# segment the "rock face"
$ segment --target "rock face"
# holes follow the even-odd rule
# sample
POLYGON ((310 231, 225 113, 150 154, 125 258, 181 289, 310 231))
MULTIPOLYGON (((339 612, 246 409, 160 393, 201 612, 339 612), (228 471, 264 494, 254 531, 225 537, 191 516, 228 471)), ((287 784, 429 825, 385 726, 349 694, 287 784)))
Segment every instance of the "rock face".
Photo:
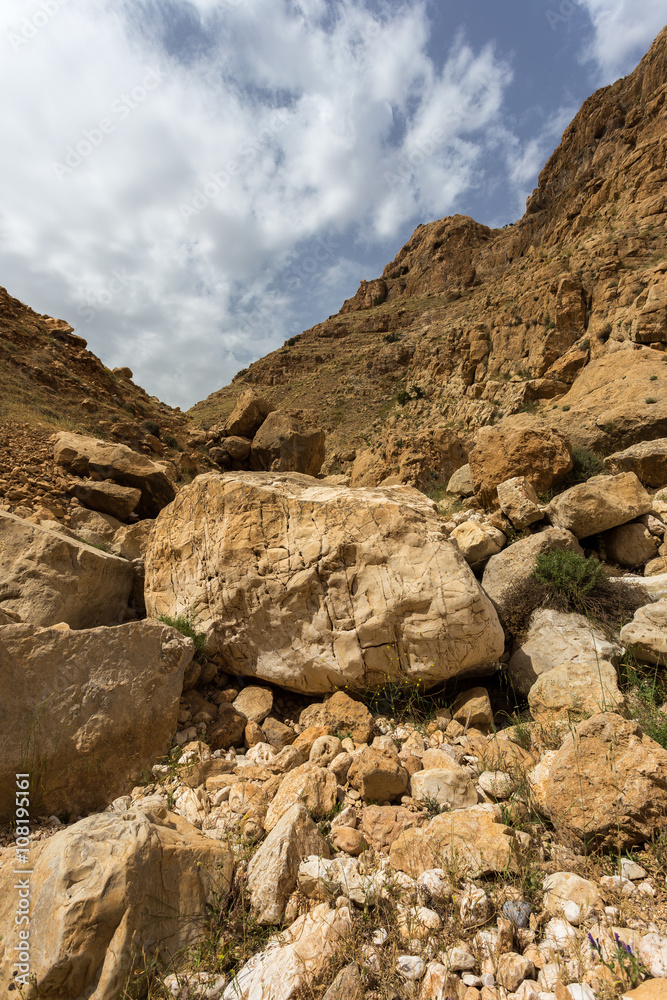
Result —
POLYGON ((572 532, 578 538, 584 538, 599 532, 603 532, 632 520, 652 510, 652 500, 633 472, 608 476, 596 476, 556 496, 549 505, 548 511, 551 522, 556 526, 572 532))
POLYGON ((133 573, 131 564, 125 560, 104 552, 57 531, 49 530, 0 510, 0 597, 4 609, 18 613, 23 621, 45 626, 65 622, 75 629, 118 624, 126 610, 132 587, 133 573))
MULTIPOLYGON (((142 962, 142 949, 150 956, 159 953, 165 963, 180 950, 207 936, 207 902, 225 898, 230 886, 233 864, 226 847, 198 833, 189 823, 163 809, 150 812, 133 811, 92 815, 45 841, 31 846, 30 905, 30 973, 37 980, 30 996, 65 997, 80 1000, 94 996, 96 1000, 117 1000, 132 972, 142 962)), ((8 997, 12 995, 12 966, 19 934, 14 922, 17 902, 14 854, 0 865, 0 990, 8 997)))
POLYGON ((644 485, 657 488, 664 486, 667 482, 667 438, 661 438, 656 440, 644 441, 619 452, 615 452, 604 459, 604 464, 611 473, 628 472, 633 472, 644 485))
POLYGON ((532 716, 536 719, 546 721, 560 716, 596 714, 607 711, 615 712, 624 704, 624 698, 618 687, 617 670, 607 660, 579 659, 576 663, 570 662, 562 664, 540 675, 529 691, 528 702, 532 716))
POLYGON ((482 428, 478 434, 475 446, 469 454, 470 471, 476 495, 486 507, 497 501, 497 487, 506 480, 516 477, 524 477, 538 493, 547 489, 572 468, 571 450, 568 441, 561 433, 552 430, 545 424, 524 413, 505 418, 493 426, 482 428))
POLYGON ((175 492, 163 469, 146 457, 121 444, 112 444, 81 435, 61 431, 56 438, 54 453, 56 464, 77 476, 88 476, 95 473, 120 485, 141 490, 141 499, 135 508, 139 517, 155 517, 161 509, 174 499, 175 492))
POLYGON ((550 768, 546 789, 546 807, 555 826, 576 842, 609 849, 624 849, 651 839, 656 831, 667 826, 667 752, 643 733, 638 723, 607 712, 581 722, 565 740, 550 768))
POLYGON ((393 680, 423 681, 427 686, 493 662, 503 650, 503 634, 494 611, 457 549, 443 537, 440 523, 429 501, 410 487, 362 490, 320 486, 304 476, 257 474, 199 476, 156 521, 146 556, 146 604, 149 615, 195 613, 213 652, 218 653, 229 673, 259 677, 294 690, 318 694, 346 685, 368 688, 393 680))
POLYGON ((176 729, 184 672, 193 655, 193 643, 168 626, 144 621, 108 628, 75 631, 39 628, 25 623, 0 627, 0 686, 3 692, 0 733, 0 819, 8 820, 13 811, 13 776, 18 770, 32 773, 34 806, 47 814, 74 813, 104 808, 116 797, 129 791, 160 756, 167 752, 176 729))
POLYGON ((511 600, 510 592, 513 585, 528 579, 534 569, 537 557, 541 553, 556 550, 564 550, 571 551, 583 556, 583 551, 576 538, 571 532, 557 528, 551 528, 517 541, 500 553, 491 557, 485 569, 482 586, 502 615, 509 609, 508 604, 511 600))
POLYGON ((304 422, 300 415, 286 410, 272 412, 261 425, 252 442, 251 457, 251 467, 255 470, 266 470, 276 472, 294 472, 316 477, 321 469, 325 453, 325 432, 312 424, 304 422))
POLYGON ((621 640, 640 662, 647 663, 652 663, 663 667, 667 665, 667 599, 662 599, 643 607, 635 613, 633 621, 624 626, 620 634, 621 640))

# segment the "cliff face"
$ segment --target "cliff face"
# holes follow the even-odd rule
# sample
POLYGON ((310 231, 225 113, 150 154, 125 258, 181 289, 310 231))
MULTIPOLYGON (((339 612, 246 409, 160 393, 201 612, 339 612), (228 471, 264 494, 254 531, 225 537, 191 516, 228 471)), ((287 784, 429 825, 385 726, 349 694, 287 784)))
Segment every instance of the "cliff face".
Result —
POLYGON ((353 472, 353 481, 370 482, 399 471, 406 452, 419 451, 424 436, 457 434, 468 445, 478 427, 525 409, 540 412, 587 445, 602 450, 638 437, 667 433, 667 400, 662 389, 667 331, 667 28, 631 75, 588 97, 543 169, 521 220, 498 231, 459 215, 420 226, 379 278, 365 282, 335 315, 260 360, 190 411, 195 420, 212 424, 227 416, 240 392, 250 385, 276 405, 318 406, 328 430, 327 470, 353 472), (561 401, 573 385, 597 384, 603 362, 610 388, 603 403, 611 413, 599 434, 588 425, 601 417, 561 401), (608 356, 631 350, 650 353, 645 385, 622 386, 625 354, 609 363, 608 356), (623 395, 623 434, 614 434, 614 400, 623 395), (628 395, 636 402, 635 420, 628 417, 628 395))

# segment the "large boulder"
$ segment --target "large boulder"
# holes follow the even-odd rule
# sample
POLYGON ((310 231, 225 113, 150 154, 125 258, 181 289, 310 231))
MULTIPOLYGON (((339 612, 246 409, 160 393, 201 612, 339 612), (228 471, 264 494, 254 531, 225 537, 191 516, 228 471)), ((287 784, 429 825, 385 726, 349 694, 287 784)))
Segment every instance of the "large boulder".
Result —
POLYGON ((307 729, 311 727, 327 727, 333 733, 339 733, 348 735, 358 744, 369 743, 373 732, 374 722, 372 715, 362 702, 352 699, 342 691, 337 691, 324 702, 309 705, 301 712, 299 724, 307 729))
POLYGON ((531 714, 537 720, 548 721, 558 717, 585 716, 607 711, 617 711, 624 705, 624 697, 619 689, 616 668, 605 659, 579 659, 575 662, 563 663, 540 675, 528 693, 528 701, 531 714))
POLYGON ((663 667, 667 666, 667 599, 664 598, 637 610, 632 621, 625 625, 621 631, 620 636, 621 640, 632 654, 641 662, 655 664, 663 667))
POLYGON ((552 822, 564 835, 577 844, 622 851, 650 840, 658 830, 667 827, 667 751, 643 733, 639 725, 616 714, 606 712, 579 723, 572 734, 568 735, 551 765, 546 787, 545 804, 552 822))
POLYGON ((548 515, 553 525, 572 532, 579 539, 616 527, 650 512, 652 508, 652 500, 633 472, 614 475, 599 475, 569 489, 553 498, 548 507, 548 515))
POLYGON ((476 495, 486 507, 497 502, 497 485, 515 477, 524 477, 537 492, 545 491, 572 468, 571 450, 567 438, 562 434, 553 430, 542 422, 526 414, 517 414, 505 418, 494 425, 481 428, 478 433, 474 447, 469 455, 470 472, 476 495))
POLYGON ((141 491, 135 488, 123 486, 113 482, 75 479, 70 487, 71 492, 85 507, 98 512, 109 515, 121 521, 125 521, 135 509, 141 498, 141 491))
POLYGON ((18 613, 22 620, 37 625, 48 626, 63 622, 76 629, 119 624, 127 607, 133 583, 133 572, 131 563, 62 533, 24 520, 12 514, 0 511, 0 596, 4 609, 18 613))
POLYGON ((250 460, 252 469, 279 472, 295 472, 315 477, 320 472, 325 456, 325 432, 316 426, 313 417, 304 411, 277 410, 269 414, 252 441, 250 460))
POLYGON ((234 408, 225 423, 225 429, 228 436, 252 439, 268 416, 276 408, 262 398, 256 395, 252 389, 246 389, 238 398, 234 408))
POLYGON ((115 797, 128 793, 159 756, 168 752, 176 728, 184 672, 193 655, 193 642, 165 625, 143 621, 110 628, 79 630, 45 629, 26 624, 8 624, 0 629, 0 688, 3 692, 0 734, 0 819, 8 820, 13 813, 15 773, 30 772, 32 783, 32 808, 43 813, 78 813, 106 807, 115 797))
POLYGON ((208 903, 221 905, 229 889, 234 865, 226 846, 203 835, 180 817, 158 808, 152 811, 107 812, 94 815, 30 847, 29 866, 17 865, 16 851, 6 852, 0 866, 0 989, 9 998, 16 987, 33 982, 21 996, 64 998, 71 1000, 116 1000, 148 955, 167 964, 176 954, 206 937, 209 924, 208 903), (28 883, 30 915, 28 961, 14 968, 19 952, 21 925, 14 924, 19 901, 18 878, 28 883), (15 868, 30 867, 28 876, 17 875, 15 868), (13 981, 15 971, 24 978, 13 981))
POLYGON ((628 472, 634 472, 643 484, 651 487, 658 488, 667 484, 667 438, 661 438, 656 440, 646 441, 633 445, 623 451, 615 452, 604 459, 605 466, 611 473, 628 472))
POLYGON ((559 409, 548 411, 546 418, 556 428, 567 434, 572 443, 601 454, 605 454, 653 438, 667 436, 667 354, 645 347, 634 350, 622 350, 604 355, 590 362, 577 377, 568 393, 558 400, 559 409), (646 399, 655 399, 656 403, 647 403, 646 399))
POLYGON ((90 476, 94 474, 123 486, 141 490, 141 497, 135 509, 139 517, 156 517, 159 511, 174 499, 175 493, 173 486, 162 468, 147 457, 134 451, 125 445, 106 442, 82 435, 62 431, 56 436, 54 455, 56 464, 76 476, 90 476))
POLYGON ((602 533, 602 540, 606 561, 628 568, 642 566, 657 556, 660 543, 660 538, 650 532, 642 522, 632 522, 618 526, 602 533))
POLYGON ((515 542, 500 553, 491 557, 485 569, 482 581, 482 586, 502 616, 506 615, 512 604, 511 590, 517 584, 525 583, 530 577, 535 566, 538 554, 556 550, 571 551, 583 556, 583 551, 573 533, 557 528, 550 528, 515 542))
POLYGON ((583 615, 558 612, 547 609, 539 609, 532 614, 524 640, 512 655, 507 669, 514 688, 525 696, 541 675, 565 664, 576 665, 600 661, 616 665, 622 653, 621 648, 613 643, 583 615))
POLYGON ((502 652, 504 637, 495 612, 457 548, 445 538, 433 504, 413 488, 352 489, 318 485, 311 479, 292 474, 248 473, 202 475, 181 491, 177 499, 156 521, 146 556, 146 605, 149 615, 194 613, 212 652, 218 655, 228 673, 257 677, 296 691, 319 694, 347 685, 360 688, 382 686, 389 680, 432 684, 492 664, 502 652))

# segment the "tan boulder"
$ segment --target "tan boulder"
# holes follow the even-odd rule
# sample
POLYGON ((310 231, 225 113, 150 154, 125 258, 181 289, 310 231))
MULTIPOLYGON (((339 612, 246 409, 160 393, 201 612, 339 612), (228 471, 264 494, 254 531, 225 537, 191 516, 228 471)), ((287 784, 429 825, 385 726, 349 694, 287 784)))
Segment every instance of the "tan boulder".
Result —
POLYGON ((110 515, 124 522, 135 509, 141 498, 141 491, 135 488, 118 485, 113 482, 76 479, 70 487, 71 493, 85 506, 93 510, 110 515))
POLYGON ((563 913, 563 906, 568 902, 573 902, 580 908, 582 919, 586 919, 593 911, 602 911, 604 904, 598 887, 595 883, 572 872, 557 872, 546 877, 543 884, 544 894, 544 900, 543 907, 549 916, 560 917, 563 913))
POLYGON ((3 692, 3 723, 0 729, 0 816, 8 820, 13 810, 15 772, 31 772, 33 811, 75 814, 105 807, 115 798, 130 791, 161 755, 167 753, 176 730, 184 672, 193 655, 192 641, 166 625, 143 621, 114 627, 85 630, 44 629, 27 624, 7 625, 0 629, 0 687, 3 692))
POLYGON ((387 852, 393 843, 404 832, 409 829, 425 825, 427 821, 425 817, 406 808, 398 806, 384 806, 370 805, 363 808, 358 828, 364 838, 375 851, 387 852))
POLYGON ((308 759, 311 749, 317 739, 332 734, 332 725, 306 725, 306 728, 297 736, 292 745, 303 754, 305 759, 308 759))
POLYGON ((667 751, 643 733, 638 724, 612 713, 602 713, 578 724, 573 733, 566 738, 551 766, 546 791, 546 807, 556 828, 576 843, 608 849, 624 850, 636 844, 650 840, 658 830, 667 827, 667 751))
POLYGON ((493 712, 488 691, 483 687, 476 687, 461 693, 456 699, 451 708, 452 718, 466 727, 484 728, 489 727, 493 724, 493 712))
POLYGON ((661 666, 667 666, 667 599, 663 598, 636 611, 633 620, 622 628, 620 635, 621 640, 628 649, 640 662, 655 664, 661 666))
POLYGON ((111 551, 129 560, 144 559, 151 528, 153 522, 149 519, 144 519, 133 525, 122 525, 114 532, 111 543, 111 551))
POLYGON ((667 575, 667 555, 650 560, 644 567, 644 576, 650 576, 667 575))
POLYGON ((460 809, 477 804, 477 794, 467 771, 451 761, 447 767, 430 768, 415 772, 410 779, 410 794, 415 801, 424 804, 436 803, 440 808, 460 809))
POLYGON ((618 644, 610 641, 601 629, 593 625, 585 616, 542 609, 533 613, 525 636, 520 646, 513 652, 508 665, 508 672, 515 689, 525 696, 541 675, 564 665, 571 665, 574 673, 578 664, 601 662, 618 663, 622 652, 618 644))
MULTIPOLYGON (((208 906, 223 903, 230 887, 233 863, 227 847, 199 833, 189 823, 162 808, 151 811, 107 812, 91 816, 30 847, 30 947, 28 971, 35 984, 25 995, 103 1000, 117 1000, 144 955, 158 957, 158 962, 168 964, 178 953, 206 937, 209 917, 208 906)), ((14 924, 18 901, 16 854, 0 861, 0 990, 7 997, 12 996, 12 966, 16 959, 20 928, 14 924)))
POLYGON ((213 750, 227 750, 232 747, 238 747, 243 745, 245 737, 245 731, 248 720, 245 715, 238 711, 233 704, 223 702, 219 707, 215 720, 207 728, 207 740, 213 750))
POLYGON ((622 994, 621 1000, 667 1000, 667 979, 661 978, 647 980, 634 989, 627 991, 622 994))
POLYGON ((212 653, 218 653, 228 673, 259 677, 297 691, 320 694, 347 685, 363 688, 382 686, 389 680, 434 683, 495 662, 505 643, 496 614, 458 550, 445 539, 433 503, 410 487, 364 490, 321 486, 295 474, 248 473, 198 476, 157 519, 146 556, 146 606, 149 615, 195 613, 212 653))
POLYGON ((660 539, 649 531, 645 525, 639 522, 630 522, 611 529, 602 534, 602 540, 606 561, 628 568, 642 566, 657 555, 660 543, 660 539))
POLYGON ((233 703, 233 707, 250 721, 260 724, 270 713, 273 707, 273 693, 271 689, 253 685, 249 685, 243 688, 233 703))
POLYGON ((323 703, 311 705, 302 711, 299 721, 301 726, 307 727, 295 743, 305 737, 307 732, 317 727, 327 732, 317 732, 317 736, 338 733, 350 736, 355 743, 361 744, 370 742, 375 722, 370 712, 363 703, 348 696, 342 691, 337 691, 323 703))
POLYGON ((523 475, 506 480, 497 486, 497 492, 501 510, 517 529, 522 529, 537 521, 541 520, 544 514, 536 493, 531 484, 523 475))
MULTIPOLYGON (((126 558, 132 558, 115 549, 113 545, 113 539, 118 531, 126 527, 115 517, 82 507, 76 507, 70 512, 66 526, 61 525, 60 530, 65 534, 69 534, 82 540, 99 546, 102 543, 110 543, 110 551, 117 555, 122 555, 126 558)), ((137 524, 145 524, 150 528, 152 521, 144 521, 137 524)), ((58 530, 53 525, 49 526, 54 530, 58 530)))
POLYGON ((634 350, 626 350, 605 354, 593 360, 582 369, 569 392, 558 400, 559 409, 547 411, 546 419, 556 428, 567 434, 572 443, 597 453, 606 454, 652 438, 664 437, 667 431, 667 355, 645 347, 634 350), (657 399, 656 404, 646 404, 646 398, 657 399))
POLYGON ((463 556, 470 565, 474 565, 501 551, 506 542, 506 538, 502 531, 487 523, 482 523, 472 520, 468 520, 457 526, 451 533, 450 537, 455 540, 463 556))
POLYGON ((262 398, 256 395, 252 389, 246 389, 238 398, 234 408, 225 423, 225 428, 228 435, 252 439, 259 429, 266 418, 276 408, 262 398))
POLYGON ((624 472, 633 472, 644 485, 656 488, 664 486, 667 482, 667 438, 663 437, 655 440, 643 441, 628 448, 605 457, 604 462, 606 468, 613 474, 624 472))
POLYGON ((302 411, 274 410, 261 425, 252 442, 250 461, 252 469, 276 472, 294 472, 315 477, 320 471, 325 458, 325 432, 315 425, 315 414, 302 411))
POLYGON ((303 802, 296 802, 284 814, 268 835, 249 863, 247 874, 250 907, 255 918, 261 926, 280 924, 283 918, 286 902, 296 886, 299 865, 304 856, 313 855, 328 858, 330 854, 328 846, 311 818, 303 802))
POLYGON ((259 1000, 263 998, 275 1000, 291 1000, 304 992, 323 972, 333 954, 341 949, 352 927, 351 915, 347 905, 333 909, 326 903, 321 903, 299 918, 276 938, 270 939, 265 949, 257 953, 240 969, 222 995, 222 1000, 259 1000))
POLYGON ((474 488, 470 471, 470 466, 466 463, 454 472, 451 476, 447 485, 447 493, 461 497, 470 497, 474 495, 474 488))
POLYGON ((502 615, 506 615, 513 605, 511 593, 514 586, 528 580, 535 566, 538 554, 555 550, 563 550, 572 551, 583 556, 583 551, 573 533, 557 528, 548 528, 540 532, 515 542, 500 553, 491 557, 484 571, 482 587, 502 615))
POLYGON ((140 517, 156 517, 159 511, 173 500, 175 495, 173 486, 161 466, 123 444, 113 444, 70 432, 61 432, 56 436, 54 455, 56 464, 77 476, 89 476, 95 473, 122 486, 139 489, 142 495, 135 510, 140 517))
POLYGON ((501 811, 499 806, 478 805, 435 816, 425 827, 408 829, 393 842, 390 852, 391 866, 416 878, 425 871, 434 868, 455 868, 458 873, 478 877, 494 872, 519 870, 519 853, 513 830, 500 822, 501 811))
POLYGON ((572 532, 579 539, 622 525, 652 510, 652 500, 634 473, 620 473, 614 476, 600 475, 573 487, 553 498, 548 507, 548 515, 553 525, 572 532))
POLYGON ((312 816, 321 817, 331 812, 336 804, 337 784, 334 774, 329 770, 307 762, 290 771, 282 780, 278 790, 269 806, 264 826, 267 831, 271 831, 287 811, 297 802, 302 801, 312 816))
POLYGON ((272 716, 267 716, 262 723, 262 728, 265 734, 267 742, 277 751, 281 751, 285 748, 293 744, 296 735, 294 730, 289 726, 272 716))
POLYGON ((527 414, 517 414, 505 418, 494 425, 484 427, 479 430, 474 447, 469 456, 470 471, 476 494, 486 507, 497 502, 497 485, 515 477, 524 477, 536 491, 543 492, 572 468, 571 449, 566 437, 550 428, 543 422, 527 414))
POLYGON ((12 514, 0 511, 0 583, 4 609, 17 612, 23 621, 36 625, 49 626, 63 621, 76 629, 119 624, 126 609, 132 588, 133 572, 131 563, 58 532, 26 521, 12 514))
POLYGON ((366 802, 383 802, 398 798, 407 790, 409 778, 408 773, 401 765, 397 756, 386 751, 364 748, 354 757, 347 776, 350 785, 360 792, 362 799, 366 802))
POLYGON ((578 659, 576 663, 567 662, 541 674, 528 692, 528 702, 531 714, 537 720, 545 721, 563 716, 577 715, 585 716, 607 711, 616 712, 624 705, 624 698, 619 688, 616 668, 606 660, 578 659))

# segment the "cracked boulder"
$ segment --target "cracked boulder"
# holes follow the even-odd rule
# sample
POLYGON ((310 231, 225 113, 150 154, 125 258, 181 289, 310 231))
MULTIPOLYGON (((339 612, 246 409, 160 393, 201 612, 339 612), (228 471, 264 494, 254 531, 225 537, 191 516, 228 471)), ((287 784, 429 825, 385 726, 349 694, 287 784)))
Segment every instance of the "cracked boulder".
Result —
POLYGON ((295 691, 316 695, 344 687, 380 687, 390 680, 431 685, 494 664, 503 649, 503 633, 491 602, 480 587, 457 547, 446 539, 432 502, 410 487, 352 489, 324 485, 299 474, 243 473, 201 475, 156 520, 146 555, 146 605, 149 616, 193 613, 210 646, 229 674, 256 677, 295 691))

